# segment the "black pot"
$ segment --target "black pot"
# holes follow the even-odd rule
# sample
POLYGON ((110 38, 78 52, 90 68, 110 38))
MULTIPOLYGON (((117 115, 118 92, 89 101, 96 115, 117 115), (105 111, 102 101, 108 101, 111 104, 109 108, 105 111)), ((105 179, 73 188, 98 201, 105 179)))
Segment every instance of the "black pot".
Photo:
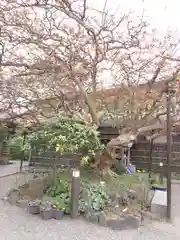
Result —
POLYGON ((40 212, 40 206, 29 206, 28 209, 29 209, 29 213, 34 215, 35 214, 39 214, 40 212))
POLYGON ((64 212, 65 211, 61 210, 53 209, 52 212, 52 216, 54 219, 61 220, 63 218, 64 212))
POLYGON ((166 187, 158 186, 153 186, 152 184, 151 190, 155 190, 162 191, 166 192, 167 190, 167 188, 166 187))
POLYGON ((41 210, 40 213, 42 219, 47 220, 52 219, 52 210, 41 210))

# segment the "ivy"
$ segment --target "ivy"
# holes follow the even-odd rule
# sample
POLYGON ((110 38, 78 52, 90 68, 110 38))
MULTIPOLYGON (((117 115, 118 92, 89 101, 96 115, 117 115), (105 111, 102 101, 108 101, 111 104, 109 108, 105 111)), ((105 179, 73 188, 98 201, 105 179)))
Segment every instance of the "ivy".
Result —
MULTIPOLYGON (((80 213, 91 212, 99 212, 105 209, 110 203, 110 199, 104 187, 97 183, 87 183, 83 181, 81 181, 81 189, 79 197, 79 211, 80 213)), ((57 178, 53 185, 49 186, 46 186, 48 187, 44 189, 44 194, 45 192, 46 196, 51 197, 62 202, 63 201, 66 207, 67 214, 69 212, 70 206, 70 191, 71 187, 69 182, 67 180, 63 180, 58 177, 57 178)))
POLYGON ((107 207, 110 202, 110 199, 104 187, 99 184, 87 183, 83 183, 82 181, 82 192, 81 197, 79 203, 80 212, 98 212, 103 210, 107 207))

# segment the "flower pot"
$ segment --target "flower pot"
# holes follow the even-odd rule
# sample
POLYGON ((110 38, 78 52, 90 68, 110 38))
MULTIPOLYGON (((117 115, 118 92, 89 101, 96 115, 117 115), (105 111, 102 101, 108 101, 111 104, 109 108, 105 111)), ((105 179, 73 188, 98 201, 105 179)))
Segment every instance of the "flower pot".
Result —
POLYGON ((61 220, 63 218, 64 212, 65 211, 61 210, 53 209, 52 212, 52 216, 54 219, 61 220))
POLYGON ((40 207, 38 206, 30 206, 28 207, 29 209, 29 213, 34 215, 35 214, 39 214, 40 212, 40 207))
POLYGON ((168 189, 166 187, 158 186, 153 186, 152 185, 151 190, 155 190, 153 191, 157 190, 160 191, 164 191, 164 192, 168 189))
POLYGON ((52 218, 56 219, 55 218, 56 214, 56 209, 53 208, 52 211, 52 218))
POLYGON ((52 210, 41 210, 40 213, 42 219, 47 220, 51 219, 52 217, 52 210))

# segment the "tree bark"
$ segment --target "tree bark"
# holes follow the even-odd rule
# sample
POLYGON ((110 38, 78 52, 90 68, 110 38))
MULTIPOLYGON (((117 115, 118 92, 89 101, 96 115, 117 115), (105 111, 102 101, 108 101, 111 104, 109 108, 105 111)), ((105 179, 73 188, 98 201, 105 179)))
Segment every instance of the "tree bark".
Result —
POLYGON ((96 113, 96 107, 95 107, 93 102, 88 95, 84 89, 82 85, 79 81, 76 81, 78 85, 79 89, 87 104, 89 109, 89 112, 92 118, 92 122, 98 126, 99 124, 99 120, 96 113))

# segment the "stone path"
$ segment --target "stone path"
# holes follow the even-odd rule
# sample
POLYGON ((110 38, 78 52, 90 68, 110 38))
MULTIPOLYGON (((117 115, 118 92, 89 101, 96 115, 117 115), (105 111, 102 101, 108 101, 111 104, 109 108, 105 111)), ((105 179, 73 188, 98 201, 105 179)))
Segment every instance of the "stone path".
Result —
MULTIPOLYGON (((32 216, 28 214, 25 210, 14 206, 10 206, 7 202, 0 201, 0 239, 3 240, 59 240, 126 240, 171 240, 173 237, 173 240, 180 240, 180 210, 179 206, 180 198, 180 184, 175 184, 177 185, 173 185, 173 213, 174 219, 173 224, 155 222, 147 227, 143 227, 139 229, 139 231, 134 230, 130 231, 124 231, 120 232, 111 230, 106 228, 95 225, 85 221, 79 220, 72 220, 69 218, 65 218, 61 221, 51 220, 45 221, 41 220, 38 216, 32 216)), ((8 189, 16 186, 25 181, 25 177, 22 173, 21 175, 14 175, 7 177, 0 178, 0 197, 4 196, 8 189)))
MULTIPOLYGON (((14 161, 13 164, 4 165, 0 165, 0 178, 8 175, 11 175, 20 171, 20 161, 14 161)), ((23 165, 24 169, 27 165, 28 167, 28 162, 25 162, 23 165)))

